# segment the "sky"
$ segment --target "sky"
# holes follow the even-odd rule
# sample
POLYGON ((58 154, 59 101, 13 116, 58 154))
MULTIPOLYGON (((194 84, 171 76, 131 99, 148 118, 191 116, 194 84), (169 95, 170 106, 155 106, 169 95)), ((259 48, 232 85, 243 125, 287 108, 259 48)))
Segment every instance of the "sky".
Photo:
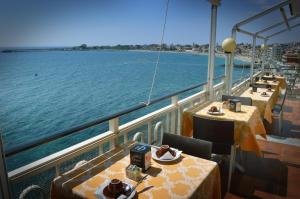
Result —
MULTIPOLYGON (((138 44, 143 44, 160 43, 167 0, 25 0, 0 0, 0 47, 41 47, 64 46, 76 46, 84 43, 90 46, 97 45, 138 44)), ((165 33, 164 43, 171 44, 190 44, 194 43, 205 44, 209 43, 211 4, 206 0, 170 0, 165 33)), ((232 27, 237 22, 280 2, 282 0, 222 0, 218 10, 217 35, 217 42, 220 43, 226 38, 230 36, 232 27)), ((278 10, 277 12, 267 16, 260 20, 245 26, 244 28, 251 31, 256 31, 264 27, 283 20, 282 19, 278 10)), ((282 43, 287 42, 300 41, 300 26, 292 32, 287 32, 270 40, 269 43, 282 43)), ((242 36, 238 33, 237 42, 239 43, 243 42, 250 43, 252 39, 248 36, 242 36)), ((294 21, 293 24, 300 22, 300 19, 294 21)), ((278 30, 285 28, 282 25, 278 30)))

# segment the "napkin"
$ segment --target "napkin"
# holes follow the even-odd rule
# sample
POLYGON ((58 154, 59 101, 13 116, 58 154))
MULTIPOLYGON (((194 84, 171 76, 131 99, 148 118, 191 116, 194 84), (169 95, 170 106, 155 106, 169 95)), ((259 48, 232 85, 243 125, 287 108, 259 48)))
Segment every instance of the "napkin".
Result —
MULTIPOLYGON (((103 193, 104 188, 109 185, 110 181, 111 180, 107 180, 96 189, 95 194, 98 199, 107 199, 107 198, 103 193)), ((136 192, 137 191, 132 191, 132 193, 128 197, 122 194, 123 195, 121 195, 116 199, 124 199, 128 198, 129 199, 133 198, 136 192)))
MULTIPOLYGON (((174 156, 173 157, 169 151, 167 152, 162 156, 159 158, 162 160, 170 160, 174 159, 175 156, 176 158, 176 155, 174 156)), ((176 153, 178 152, 176 151, 175 151, 176 153)))

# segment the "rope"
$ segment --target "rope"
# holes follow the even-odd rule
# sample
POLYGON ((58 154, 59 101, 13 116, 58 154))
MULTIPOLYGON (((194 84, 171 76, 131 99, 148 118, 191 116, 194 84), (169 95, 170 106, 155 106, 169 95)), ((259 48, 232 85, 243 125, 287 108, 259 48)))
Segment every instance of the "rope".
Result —
POLYGON ((154 85, 157 73, 160 57, 161 52, 164 38, 165 32, 166 23, 167 19, 168 10, 169 6, 169 1, 171 0, 167 0, 166 4, 166 8, 165 13, 164 22, 163 26, 161 39, 160 43, 160 47, 157 58, 154 72, 152 81, 150 90, 147 103, 146 105, 149 105, 151 100, 151 97, 153 90, 154 85))

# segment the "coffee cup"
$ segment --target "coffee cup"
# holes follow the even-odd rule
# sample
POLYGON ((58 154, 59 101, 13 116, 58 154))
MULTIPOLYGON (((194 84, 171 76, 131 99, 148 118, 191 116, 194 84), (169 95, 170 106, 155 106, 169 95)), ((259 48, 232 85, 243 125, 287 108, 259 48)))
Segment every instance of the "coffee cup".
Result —
POLYGON ((121 181, 118 179, 114 179, 109 183, 108 188, 109 192, 115 196, 119 194, 123 191, 123 185, 122 181, 121 181))

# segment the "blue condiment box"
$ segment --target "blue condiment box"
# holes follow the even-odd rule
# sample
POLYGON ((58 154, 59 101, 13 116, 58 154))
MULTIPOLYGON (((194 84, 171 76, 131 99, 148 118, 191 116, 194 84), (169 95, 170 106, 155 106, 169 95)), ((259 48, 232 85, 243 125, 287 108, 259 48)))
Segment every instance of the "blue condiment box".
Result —
POLYGON ((136 166, 141 168, 143 172, 144 172, 149 169, 151 162, 151 147, 148 145, 141 144, 137 144, 137 145, 130 149, 130 164, 132 165, 136 165, 136 166))

